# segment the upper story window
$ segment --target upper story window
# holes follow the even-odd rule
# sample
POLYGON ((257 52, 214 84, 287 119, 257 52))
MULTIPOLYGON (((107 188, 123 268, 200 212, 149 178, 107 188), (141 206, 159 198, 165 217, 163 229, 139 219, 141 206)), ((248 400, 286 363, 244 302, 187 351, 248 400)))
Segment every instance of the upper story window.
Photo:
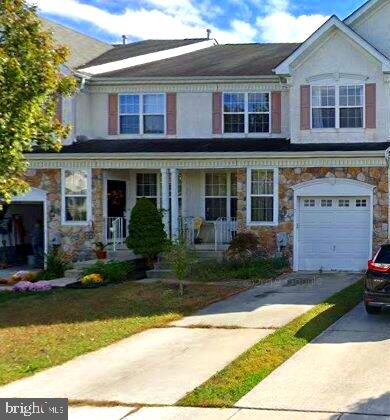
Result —
POLYGON ((223 121, 224 133, 269 133, 270 129, 270 97, 269 93, 225 93, 223 96, 223 121))
POLYGON ((312 86, 311 90, 312 116, 312 129, 325 128, 363 128, 364 124, 363 114, 364 98, 364 91, 362 85, 349 85, 345 86, 312 86))
POLYGON ((165 134, 165 94, 145 94, 141 95, 135 94, 124 94, 119 96, 119 120, 120 134, 165 134))

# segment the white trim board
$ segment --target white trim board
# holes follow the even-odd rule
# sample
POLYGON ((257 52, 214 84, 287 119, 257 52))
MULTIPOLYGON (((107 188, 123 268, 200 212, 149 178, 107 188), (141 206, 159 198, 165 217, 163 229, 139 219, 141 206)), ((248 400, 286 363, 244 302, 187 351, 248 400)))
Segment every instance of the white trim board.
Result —
POLYGON ((372 10, 381 5, 381 2, 383 7, 387 2, 387 0, 383 1, 384 0, 370 0, 365 3, 360 7, 353 12, 345 19, 344 18, 344 23, 350 26, 354 23, 359 19, 365 15, 366 15, 370 14, 372 10))
POLYGON ((274 69, 274 72, 279 75, 287 75, 291 74, 291 65, 309 48, 314 46, 321 38, 326 36, 331 30, 335 29, 339 30, 365 50, 381 63, 383 72, 387 72, 390 71, 390 60, 359 35, 337 17, 334 15, 315 32, 296 50, 286 59, 274 69))

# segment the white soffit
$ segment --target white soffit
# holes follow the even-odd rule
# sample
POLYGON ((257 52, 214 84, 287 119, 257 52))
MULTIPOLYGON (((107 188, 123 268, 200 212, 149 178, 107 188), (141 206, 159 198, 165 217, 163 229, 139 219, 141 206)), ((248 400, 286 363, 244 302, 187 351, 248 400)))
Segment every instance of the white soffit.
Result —
POLYGON ((279 65, 274 70, 274 72, 279 75, 288 75, 291 71, 290 67, 293 62, 299 58, 302 53, 309 48, 314 46, 326 33, 335 28, 339 30, 359 45, 380 62, 382 63, 382 69, 385 73, 390 71, 390 60, 381 53, 337 17, 334 15, 307 39, 304 43, 279 65))
POLYGON ((166 59, 175 57, 211 47, 217 44, 214 39, 211 39, 184 46, 138 56, 94 66, 83 68, 79 70, 79 71, 93 75, 96 75, 129 68, 136 66, 166 59))

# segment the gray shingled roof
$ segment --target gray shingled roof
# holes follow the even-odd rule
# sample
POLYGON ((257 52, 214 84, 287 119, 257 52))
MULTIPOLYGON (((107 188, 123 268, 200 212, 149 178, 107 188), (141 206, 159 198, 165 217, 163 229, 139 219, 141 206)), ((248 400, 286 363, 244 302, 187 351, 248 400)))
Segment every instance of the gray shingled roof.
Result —
POLYGON ((277 65, 291 54, 300 44, 292 43, 269 44, 235 44, 217 45, 201 50, 176 57, 102 74, 101 77, 109 78, 144 77, 196 77, 241 76, 274 75, 272 71, 277 65))
POLYGON ((50 20, 41 17, 42 22, 45 29, 52 31, 55 42, 59 45, 66 45, 70 50, 70 55, 67 64, 70 68, 76 68, 98 56, 113 48, 112 45, 86 35, 67 27, 50 20))
POLYGON ((206 41, 206 38, 199 38, 195 39, 162 40, 146 40, 123 45, 124 44, 114 45, 112 49, 93 59, 84 65, 82 66, 87 67, 94 66, 125 59, 156 52, 180 47, 200 42, 206 41))
MULTIPOLYGON (((288 139, 240 138, 229 139, 223 138, 211 138, 207 139, 123 139, 113 140, 97 139, 78 142, 64 146, 59 154, 98 153, 104 154, 119 153, 191 153, 229 153, 247 152, 251 153, 258 152, 293 152, 297 153, 319 151, 317 152, 338 151, 345 151, 349 152, 358 151, 384 151, 390 146, 390 142, 340 143, 319 143, 303 144, 291 143, 288 139)), ((35 149, 33 153, 46 153, 35 149)))

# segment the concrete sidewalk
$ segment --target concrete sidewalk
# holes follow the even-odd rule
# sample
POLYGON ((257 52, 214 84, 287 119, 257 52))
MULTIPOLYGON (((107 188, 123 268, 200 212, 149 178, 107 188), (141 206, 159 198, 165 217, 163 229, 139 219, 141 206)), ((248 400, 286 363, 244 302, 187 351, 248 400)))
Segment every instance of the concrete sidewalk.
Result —
POLYGON ((142 408, 126 407, 70 407, 69 412, 69 420, 84 420, 88 419, 99 420, 202 420, 382 420, 389 417, 369 415, 371 416, 337 413, 309 412, 247 409, 230 408, 228 409, 204 408, 180 407, 146 407, 142 408))
POLYGON ((368 419, 377 416, 390 417, 390 312, 379 315, 367 315, 362 304, 341 319, 282 365, 238 402, 237 407, 248 407, 260 409, 310 411, 337 412, 365 415, 368 419))
POLYGON ((303 313, 322 300, 358 280, 360 274, 325 274, 291 273, 279 280, 267 285, 257 287, 219 303, 212 305, 194 316, 188 317, 165 328, 148 330, 102 349, 76 358, 64 364, 36 374, 31 377, 20 380, 0 388, 0 397, 64 397, 75 400, 116 401, 128 404, 173 404, 220 370, 254 344, 295 317, 303 313), (218 327, 226 328, 186 328, 192 325, 218 327))

